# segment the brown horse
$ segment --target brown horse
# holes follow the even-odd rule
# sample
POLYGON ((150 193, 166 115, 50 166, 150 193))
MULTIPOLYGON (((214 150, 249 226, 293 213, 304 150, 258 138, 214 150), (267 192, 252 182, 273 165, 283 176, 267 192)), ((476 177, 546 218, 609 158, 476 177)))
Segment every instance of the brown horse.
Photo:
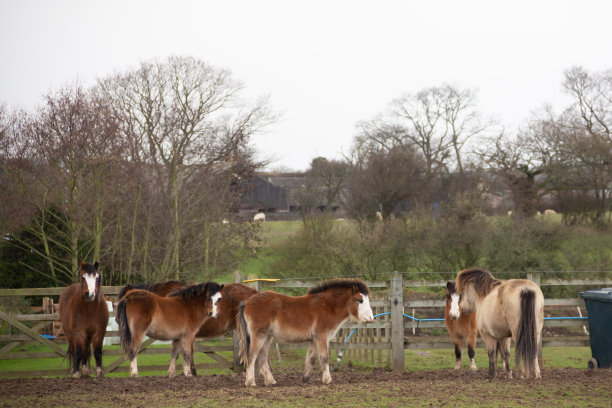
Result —
POLYGON ((108 308, 103 294, 100 289, 101 276, 98 269, 99 263, 95 262, 94 264, 82 263, 80 273, 80 282, 67 287, 62 292, 60 296, 60 319, 68 344, 67 356, 71 365, 73 377, 89 376, 89 370, 91 351, 91 346, 93 345, 97 377, 103 376, 102 366, 102 347, 109 317, 108 308))
MULTIPOLYGON (((199 330, 195 337, 212 338, 221 336, 236 328, 236 319, 240 304, 258 291, 254 289, 239 283, 224 284, 221 293, 221 297, 217 305, 217 316, 212 319, 206 319, 204 323, 199 330)), ((161 296, 165 296, 187 285, 186 283, 177 281, 169 281, 153 284, 139 284, 127 285, 119 292, 119 300, 129 291, 135 289, 141 289, 146 290, 161 296)), ((191 365, 191 372, 193 376, 197 375, 194 360, 192 357, 191 365)), ((194 351, 192 346, 192 356, 194 351)))
POLYGON ((468 353, 471 365, 470 368, 474 371, 478 370, 474 360, 476 342, 478 333, 475 313, 460 313, 458 304, 459 296, 455 290, 455 282, 447 282, 445 311, 445 323, 454 346, 456 359, 455 370, 461 370, 462 349, 467 343, 468 353))
POLYGON ((368 322, 374 320, 369 300, 369 290, 365 283, 358 279, 326 281, 310 289, 305 296, 289 296, 270 291, 255 294, 240 306, 237 331, 240 341, 240 353, 242 361, 246 364, 246 386, 255 386, 255 365, 259 365, 259 371, 263 376, 266 385, 272 385, 276 383, 273 377, 268 360, 269 345, 273 338, 280 342, 295 343, 306 341, 310 343, 307 352, 303 382, 308 382, 312 373, 316 353, 318 355, 322 372, 322 382, 328 385, 332 381, 329 369, 329 355, 328 350, 329 340, 334 337, 340 326, 351 316, 359 322, 368 322))
POLYGON ((467 269, 459 272, 456 278, 456 292, 460 295, 458 300, 462 314, 476 312, 477 325, 488 350, 489 364, 489 378, 493 378, 495 374, 496 358, 496 349, 500 347, 504 367, 507 373, 508 378, 512 378, 509 361, 511 337, 516 344, 515 367, 519 377, 532 375, 536 378, 541 378, 538 362, 538 348, 542 333, 544 297, 539 287, 531 281, 526 279, 514 279, 503 281, 494 278, 489 271, 482 269, 467 269), (521 361, 523 365, 523 373, 521 369, 521 361))
POLYGON ((222 286, 212 281, 200 284, 185 287, 173 293, 168 297, 162 297, 150 292, 142 290, 133 290, 127 293, 119 302, 117 306, 117 317, 122 347, 130 359, 130 373, 132 377, 138 377, 137 360, 137 355, 144 335, 161 340, 172 340, 172 356, 167 376, 172 377, 176 374, 175 367, 177 356, 182 349, 183 361, 183 372, 185 376, 192 376, 190 368, 192 357, 192 344, 196 334, 207 318, 217 316, 217 302, 221 296, 222 286))

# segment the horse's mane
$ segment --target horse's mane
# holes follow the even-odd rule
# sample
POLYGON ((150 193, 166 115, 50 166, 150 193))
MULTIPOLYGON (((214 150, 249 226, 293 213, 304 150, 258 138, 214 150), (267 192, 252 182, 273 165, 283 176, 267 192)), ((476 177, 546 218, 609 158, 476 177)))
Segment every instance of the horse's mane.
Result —
POLYGON ((145 290, 150 292, 157 293, 158 286, 167 285, 185 285, 187 284, 183 281, 170 280, 172 281, 159 282, 157 283, 144 283, 128 284, 121 289, 118 295, 118 299, 120 299, 124 296, 126 292, 130 290, 137 289, 145 290))
POLYGON ((207 282, 199 284, 191 285, 180 289, 168 295, 168 297, 181 297, 187 300, 194 300, 199 298, 203 296, 213 294, 221 290, 221 286, 215 282, 207 282))
POLYGON ((369 289, 365 283, 359 279, 333 279, 326 281, 322 282, 308 290, 307 294, 316 294, 324 292, 330 289, 339 288, 350 288, 354 286, 358 287, 360 293, 367 295, 369 295, 369 289))
POLYGON ((471 284, 478 295, 481 298, 485 296, 494 288, 503 282, 494 277, 488 270, 475 268, 471 268, 469 269, 465 269, 459 272, 456 278, 456 289, 459 293, 463 293, 465 288, 466 287, 471 284))

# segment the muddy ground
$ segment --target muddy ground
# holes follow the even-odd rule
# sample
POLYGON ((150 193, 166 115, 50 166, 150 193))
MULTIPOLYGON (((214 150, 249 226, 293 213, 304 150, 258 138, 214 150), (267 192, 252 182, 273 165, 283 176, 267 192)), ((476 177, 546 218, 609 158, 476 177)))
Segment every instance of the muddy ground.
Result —
POLYGON ((537 381, 500 378, 488 381, 486 370, 476 372, 445 370, 425 372, 408 372, 397 374, 379 369, 364 371, 348 370, 332 373, 334 383, 328 386, 322 384, 318 376, 308 384, 302 384, 299 373, 284 372, 276 375, 277 385, 270 387, 245 388, 243 374, 217 375, 205 375, 192 378, 178 377, 171 379, 161 377, 82 379, 62 378, 0 379, 0 407, 52 407, 59 406, 118 407, 156 407, 229 406, 249 407, 320 406, 356 407, 375 406, 419 406, 428 407, 451 406, 501 406, 506 407, 533 406, 612 407, 612 370, 549 369, 543 371, 543 379, 537 381))

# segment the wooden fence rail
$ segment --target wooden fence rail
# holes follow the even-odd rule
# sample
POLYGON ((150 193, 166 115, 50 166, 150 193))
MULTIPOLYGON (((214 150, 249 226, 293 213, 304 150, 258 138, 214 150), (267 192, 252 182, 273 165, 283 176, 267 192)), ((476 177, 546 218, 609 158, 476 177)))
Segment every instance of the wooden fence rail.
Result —
MULTIPOLYGON (((405 318, 403 314, 412 315, 423 309, 438 309, 439 318, 443 318, 444 300, 404 300, 404 289, 416 287, 439 287, 441 295, 447 281, 435 280, 404 280, 401 274, 395 274, 390 281, 365 281, 373 293, 371 304, 375 316, 380 315, 375 321, 364 325, 349 321, 344 324, 330 344, 333 360, 340 349, 345 350, 344 358, 365 361, 375 366, 386 366, 398 371, 405 370, 404 350, 415 349, 454 348, 447 335, 440 335, 445 329, 444 321, 415 321, 405 318), (432 329, 438 333, 415 333, 422 329, 432 329), (345 340, 350 336, 350 341, 345 340)), ((31 359, 65 356, 66 347, 41 336, 40 329, 59 319, 59 313, 23 314, 9 314, 0 312, 0 318, 19 333, 0 335, 0 360, 31 359), (47 346, 51 351, 39 352, 10 352, 21 344, 33 342, 47 346), (23 322, 29 322, 31 327, 26 326, 23 322)), ((234 335, 233 344, 222 344, 214 346, 197 344, 196 351, 208 355, 214 362, 196 364, 197 369, 218 368, 240 370, 237 361, 237 340, 234 335), (217 353, 233 351, 233 360, 228 361, 217 353)), ((542 278, 534 273, 528 277, 542 286, 612 286, 612 279, 570 279, 542 278)), ((250 285, 259 290, 294 291, 311 287, 313 283, 294 280, 280 280, 275 282, 255 281, 250 285)), ((560 347, 589 346, 589 337, 585 335, 543 337, 542 347, 560 347)), ((35 288, 31 289, 0 289, 0 297, 49 296, 58 297, 63 288, 35 288)), ((126 372, 129 368, 122 364, 127 360, 121 350, 104 348, 104 357, 118 357, 109 363, 105 359, 105 372, 126 372)), ((0 370, 0 377, 7 377, 55 375, 66 375, 68 370, 46 370, 12 371, 0 370)), ((581 298, 567 299, 545 299, 545 307, 585 307, 581 298)), ((546 320, 543 327, 582 327, 587 324, 585 320, 546 320)), ((148 347, 156 341, 149 339, 142 344, 140 352, 144 354, 170 354, 170 347, 148 347)), ((115 297, 123 286, 103 286, 104 296, 115 297)), ((165 371, 168 366, 153 365, 138 367, 142 371, 165 371)), ((280 349, 292 349, 307 348, 305 343, 293 344, 281 344, 280 349)), ((106 337, 117 337, 118 333, 110 329, 106 337)), ((235 273, 234 282, 241 282, 241 276, 235 273)), ((114 319, 113 311, 110 319, 114 319)))

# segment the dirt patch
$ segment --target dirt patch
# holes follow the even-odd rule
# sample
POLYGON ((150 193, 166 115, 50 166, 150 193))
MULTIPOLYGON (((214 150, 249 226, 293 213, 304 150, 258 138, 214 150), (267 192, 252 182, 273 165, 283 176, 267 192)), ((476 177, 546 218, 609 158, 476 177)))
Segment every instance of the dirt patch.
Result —
POLYGON ((543 379, 537 381, 499 378, 489 381, 485 369, 477 372, 446 370, 395 374, 381 369, 364 371, 347 369, 332 374, 334 383, 328 386, 322 384, 318 376, 308 384, 302 384, 300 374, 287 372, 276 375, 277 385, 272 387, 245 388, 244 374, 214 375, 191 378, 178 377, 173 379, 162 377, 83 379, 60 378, 10 379, 0 380, 0 407, 41 406, 98 406, 102 407, 127 406, 158 407, 224 405, 273 407, 290 405, 295 406, 395 406, 408 404, 412 406, 453 406, 466 404, 480 406, 607 406, 612 398, 612 370, 551 369, 543 371, 543 379))

